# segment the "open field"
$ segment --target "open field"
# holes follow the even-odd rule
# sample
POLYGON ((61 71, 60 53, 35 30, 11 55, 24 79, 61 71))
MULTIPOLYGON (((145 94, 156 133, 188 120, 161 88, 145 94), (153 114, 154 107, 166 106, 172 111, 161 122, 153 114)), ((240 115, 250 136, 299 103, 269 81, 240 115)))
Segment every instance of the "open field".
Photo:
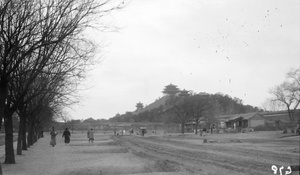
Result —
MULTIPOLYGON (((32 147, 21 156, 16 156, 17 165, 2 165, 4 174, 14 174, 35 175, 42 174, 65 175, 76 175, 87 174, 91 175, 108 174, 181 174, 190 174, 213 175, 222 174, 226 175, 255 174, 267 175, 274 174, 271 168, 273 164, 278 167, 283 166, 283 174, 287 171, 287 167, 291 165, 299 165, 299 136, 291 136, 273 132, 253 132, 249 133, 223 134, 208 135, 204 137, 192 134, 179 135, 181 134, 151 135, 148 134, 144 137, 134 135, 114 136, 95 133, 95 143, 88 143, 85 133, 77 133, 72 135, 71 144, 65 145, 60 135, 58 135, 57 144, 54 148, 49 145, 50 138, 48 134, 32 147), (209 143, 203 143, 203 139, 207 139, 209 143)), ((299 171, 290 173, 298 175, 299 171)), ((4 159, 2 155, 1 159, 2 163, 4 159)))

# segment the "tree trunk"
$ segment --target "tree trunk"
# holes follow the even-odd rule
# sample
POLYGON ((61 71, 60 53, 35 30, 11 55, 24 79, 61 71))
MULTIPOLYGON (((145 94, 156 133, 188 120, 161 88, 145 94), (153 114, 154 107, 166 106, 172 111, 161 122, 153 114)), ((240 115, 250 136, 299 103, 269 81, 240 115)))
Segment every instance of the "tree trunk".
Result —
POLYGON ((22 117, 24 121, 22 124, 23 125, 22 128, 22 150, 27 150, 27 145, 26 130, 27 132, 26 125, 26 117, 27 119, 26 115, 23 115, 22 117))
POLYGON ((20 118, 19 129, 18 134, 17 149, 17 155, 22 155, 22 135, 23 137, 22 132, 22 117, 20 118))
POLYGON ((24 139, 23 140, 24 134, 23 134, 25 131, 25 138, 26 136, 26 130, 24 130, 24 123, 26 126, 26 121, 24 116, 25 116, 24 114, 20 114, 20 122, 19 127, 18 138, 17 151, 17 155, 22 155, 22 148, 24 143, 22 143, 24 139))
POLYGON ((198 133, 198 125, 199 125, 197 121, 195 124, 195 135, 199 134, 198 133))
POLYGON ((184 134, 185 122, 182 122, 181 125, 181 133, 184 134))
POLYGON ((12 113, 10 113, 6 115, 4 123, 5 127, 5 163, 9 164, 13 164, 15 163, 15 159, 13 143, 13 126, 12 117, 12 113))
POLYGON ((6 104, 5 104, 8 92, 8 90, 7 83, 4 78, 4 81, 1 76, 0 79, 1 77, 0 82, 0 130, 1 132, 2 123, 2 119, 5 118, 5 110, 6 104))
POLYGON ((33 146, 32 139, 32 129, 31 125, 29 125, 27 139, 27 145, 28 149, 32 144, 33 146))
POLYGON ((2 171, 2 167, 0 162, 0 175, 3 175, 2 171))
POLYGON ((32 146, 34 144, 35 140, 34 137, 35 139, 34 128, 34 127, 32 123, 31 123, 29 127, 28 136, 28 147, 32 146))
POLYGON ((293 112, 289 107, 289 105, 287 109, 288 109, 288 114, 291 121, 294 121, 294 117, 293 112))
POLYGON ((36 143, 38 139, 38 131, 37 127, 33 126, 33 143, 36 143))
MULTIPOLYGON (((0 86, 0 132, 2 128, 2 119, 5 118, 5 103, 8 92, 7 85, 8 85, 6 80, 1 77, 0 86)), ((2 172, 2 170, 1 161, 0 164, 0 175, 4 174, 2 172)))

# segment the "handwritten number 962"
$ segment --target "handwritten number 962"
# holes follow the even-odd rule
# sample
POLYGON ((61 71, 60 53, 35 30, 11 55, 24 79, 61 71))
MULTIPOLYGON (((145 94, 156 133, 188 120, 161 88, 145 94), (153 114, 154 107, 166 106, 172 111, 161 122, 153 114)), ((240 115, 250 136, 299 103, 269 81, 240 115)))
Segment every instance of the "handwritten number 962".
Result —
MULTIPOLYGON (((278 168, 276 165, 272 165, 271 169, 273 170, 274 174, 277 174, 279 171, 279 175, 282 175, 284 174, 282 174, 283 172, 284 167, 282 166, 278 168)), ((291 168, 289 165, 287 168, 287 172, 286 170, 284 175, 286 175, 293 173, 292 172, 291 168)))

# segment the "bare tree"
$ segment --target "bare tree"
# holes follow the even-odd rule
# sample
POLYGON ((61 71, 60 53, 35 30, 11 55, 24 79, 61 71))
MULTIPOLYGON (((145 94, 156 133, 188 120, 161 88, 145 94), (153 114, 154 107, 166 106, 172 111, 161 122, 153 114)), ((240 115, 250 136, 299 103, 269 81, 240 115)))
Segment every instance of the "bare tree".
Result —
MULTIPOLYGON (((0 123, 4 117, 4 122, 6 133, 6 140, 5 144, 6 150, 5 159, 5 163, 15 163, 13 145, 12 122, 12 114, 23 101, 22 100, 30 86, 42 71, 51 71, 51 65, 68 65, 71 60, 78 65, 85 64, 89 61, 92 55, 88 47, 92 44, 83 38, 82 34, 85 29, 90 26, 90 23, 96 16, 101 17, 111 11, 120 7, 119 5, 111 5, 109 0, 100 1, 92 0, 70 0, 60 1, 52 0, 48 1, 16 0, 5 0, 0 2, 0 17, 1 21, 0 26, 0 123), (11 87, 18 80, 14 78, 22 74, 26 74, 30 75, 25 84, 22 95, 17 98, 13 99, 11 95, 15 93, 11 87), (63 57, 64 60, 54 59, 51 55, 57 53, 61 54, 60 49, 68 56, 63 57), (28 69, 18 72, 20 65, 28 69), (85 60, 76 61, 76 59, 88 55, 90 57, 83 57, 85 60)), ((75 76, 81 76, 75 71, 69 71, 75 76)), ((58 69, 61 67, 57 66, 52 68, 58 69)))
POLYGON ((170 114, 167 116, 170 116, 168 120, 169 121, 179 124, 180 124, 181 128, 181 133, 184 134, 185 130, 185 124, 190 120, 189 109, 189 105, 187 102, 187 97, 185 98, 181 98, 177 96, 172 96, 165 102, 167 103, 166 112, 170 114), (175 115, 172 115, 173 114, 175 115))
POLYGON ((62 110, 57 114, 60 119, 64 121, 65 124, 68 124, 66 123, 72 120, 72 118, 69 114, 68 112, 62 110))
POLYGON ((195 133, 197 136, 198 128, 199 124, 201 120, 204 121, 206 116, 208 115, 209 105, 209 100, 208 95, 192 95, 194 96, 190 96, 187 100, 188 106, 188 112, 192 117, 192 119, 195 124, 195 133))
POLYGON ((293 121, 295 120, 294 116, 295 112, 298 107, 300 103, 300 67, 297 69, 292 69, 287 73, 286 77, 287 77, 286 81, 270 90, 270 94, 274 97, 270 100, 273 102, 278 102, 284 105, 287 109, 290 120, 293 121))
POLYGON ((275 101, 271 99, 268 99, 264 101, 261 105, 262 109, 265 111, 276 111, 283 110, 285 109, 285 105, 282 103, 278 101, 275 101))

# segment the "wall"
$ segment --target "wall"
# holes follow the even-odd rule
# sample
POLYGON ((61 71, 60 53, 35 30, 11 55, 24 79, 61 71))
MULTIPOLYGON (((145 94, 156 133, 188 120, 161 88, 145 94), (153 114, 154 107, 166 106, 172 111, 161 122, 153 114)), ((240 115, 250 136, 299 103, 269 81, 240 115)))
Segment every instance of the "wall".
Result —
POLYGON ((259 116, 256 116, 254 117, 247 121, 249 121, 248 125, 249 124, 248 126, 251 127, 255 127, 260 125, 264 125, 265 124, 265 120, 263 118, 259 116))

